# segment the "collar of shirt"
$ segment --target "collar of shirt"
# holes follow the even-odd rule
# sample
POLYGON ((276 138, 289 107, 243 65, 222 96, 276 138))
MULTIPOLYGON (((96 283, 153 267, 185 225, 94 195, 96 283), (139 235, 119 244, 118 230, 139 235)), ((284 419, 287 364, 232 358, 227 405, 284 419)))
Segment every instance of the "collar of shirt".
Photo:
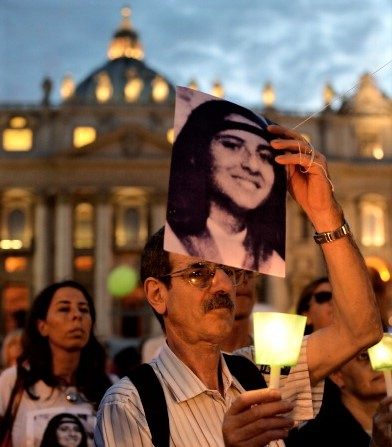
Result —
MULTIPOLYGON (((202 393, 219 393, 215 390, 209 390, 203 383, 171 350, 165 342, 160 353, 151 363, 155 371, 159 374, 166 385, 169 391, 177 402, 182 402, 193 398, 202 393)), ((234 387, 240 392, 244 391, 238 381, 232 376, 221 353, 221 369, 225 396, 229 387, 234 387)))

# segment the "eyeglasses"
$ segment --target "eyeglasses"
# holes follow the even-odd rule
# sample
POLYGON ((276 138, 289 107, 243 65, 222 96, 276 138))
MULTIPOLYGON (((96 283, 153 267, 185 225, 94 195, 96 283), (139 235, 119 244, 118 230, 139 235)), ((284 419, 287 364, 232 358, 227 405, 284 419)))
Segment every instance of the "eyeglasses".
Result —
POLYGON ((200 289, 202 289, 210 287, 215 274, 218 269, 222 270, 229 278, 233 286, 238 286, 243 282, 244 276, 244 271, 240 269, 219 264, 199 262, 182 270, 180 270, 157 277, 159 279, 167 277, 180 277, 187 281, 192 285, 200 289))
POLYGON ((328 291, 321 291, 323 292, 319 292, 315 293, 312 295, 317 303, 320 304, 330 301, 332 298, 332 292, 328 291))

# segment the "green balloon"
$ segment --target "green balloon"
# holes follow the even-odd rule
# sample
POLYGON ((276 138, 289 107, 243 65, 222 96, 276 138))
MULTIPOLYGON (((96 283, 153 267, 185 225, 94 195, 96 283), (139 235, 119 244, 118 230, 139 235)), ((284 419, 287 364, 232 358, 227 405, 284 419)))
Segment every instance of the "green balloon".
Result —
POLYGON ((136 287, 138 283, 138 275, 135 269, 125 265, 121 265, 114 268, 109 274, 107 280, 107 289, 110 294, 115 297, 123 297, 131 293, 136 287))

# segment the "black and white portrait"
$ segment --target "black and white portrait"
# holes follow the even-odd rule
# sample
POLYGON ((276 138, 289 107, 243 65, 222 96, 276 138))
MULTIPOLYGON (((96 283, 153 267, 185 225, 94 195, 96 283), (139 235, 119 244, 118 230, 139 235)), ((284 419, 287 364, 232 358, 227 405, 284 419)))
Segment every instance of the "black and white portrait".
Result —
POLYGON ((175 121, 175 140, 173 145, 165 236, 165 250, 200 257, 209 261, 283 277, 285 273, 285 218, 286 170, 274 162, 274 152, 269 143, 273 137, 267 130, 268 120, 237 104, 183 87, 177 87, 175 121))

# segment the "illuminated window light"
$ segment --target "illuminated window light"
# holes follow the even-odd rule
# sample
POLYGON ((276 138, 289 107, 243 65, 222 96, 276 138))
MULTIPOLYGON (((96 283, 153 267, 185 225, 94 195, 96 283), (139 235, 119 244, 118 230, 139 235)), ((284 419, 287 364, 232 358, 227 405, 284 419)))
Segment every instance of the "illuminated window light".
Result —
POLYGON ((14 250, 21 249, 23 246, 23 244, 21 240, 14 240, 4 239, 0 241, 0 248, 5 250, 16 249, 14 250))
POLYGON ((86 271, 92 271, 93 265, 93 257, 91 256, 78 256, 74 259, 74 263, 75 269, 81 272, 86 271))
POLYGON ((213 84, 213 85, 211 93, 212 95, 219 98, 223 98, 224 96, 224 89, 222 85, 219 81, 218 81, 213 84))
POLYGON ((27 119, 21 116, 16 116, 12 118, 11 118, 9 122, 9 127, 15 129, 19 129, 24 128, 27 124, 27 119))
POLYGON ((28 262, 27 258, 23 257, 18 257, 10 256, 5 259, 5 271, 8 273, 19 272, 28 270, 27 269, 28 262))
POLYGON ((171 128, 169 129, 168 130, 166 134, 167 140, 171 145, 174 141, 174 130, 175 129, 171 128))
POLYGON ((384 152, 382 146, 378 144, 375 144, 372 150, 372 155, 375 159, 380 160, 384 158, 384 152))
POLYGON ((169 94, 169 87, 166 81, 159 76, 157 76, 152 82, 152 96, 154 101, 158 103, 165 101, 169 94))
POLYGON ((127 102, 132 102, 130 103, 136 102, 139 98, 142 90, 144 86, 144 84, 143 80, 137 77, 128 80, 125 86, 124 91, 125 97, 127 102))
POLYGON ((33 135, 31 129, 5 129, 3 133, 3 147, 5 151, 15 151, 13 152, 22 151, 27 151, 31 150, 32 146, 33 135))
POLYGON ((113 89, 112 84, 110 78, 107 73, 102 73, 98 74, 97 78, 96 97, 98 101, 98 102, 102 103, 106 102, 112 97, 113 93, 113 89))
POLYGON ((84 126, 86 127, 78 127, 74 129, 73 134, 73 143, 74 147, 79 148, 80 148, 95 141, 96 137, 96 129, 92 127, 84 126))

